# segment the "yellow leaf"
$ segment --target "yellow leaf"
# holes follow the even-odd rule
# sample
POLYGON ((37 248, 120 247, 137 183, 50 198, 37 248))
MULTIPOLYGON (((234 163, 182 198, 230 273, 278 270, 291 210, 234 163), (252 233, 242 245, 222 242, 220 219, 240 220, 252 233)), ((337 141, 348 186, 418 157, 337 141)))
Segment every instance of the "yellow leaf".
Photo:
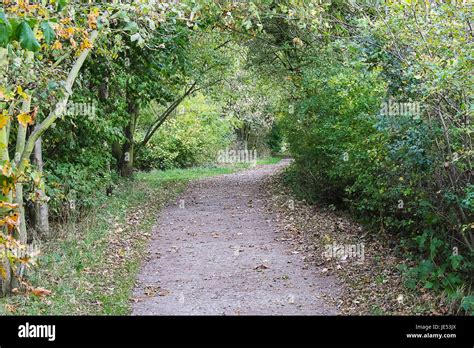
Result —
POLYGON ((60 50, 62 49, 62 45, 60 41, 58 40, 57 39, 53 45, 52 44, 52 49, 55 50, 60 50))
POLYGON ((23 99, 27 99, 28 97, 28 96, 23 90, 21 86, 18 86, 17 89, 17 94, 21 96, 23 99))
POLYGON ((19 123, 26 127, 27 127, 29 123, 30 125, 33 124, 33 120, 30 114, 28 113, 22 113, 17 116, 19 123))
POLYGON ((82 52, 83 50, 92 48, 92 45, 88 39, 89 38, 85 38, 82 42, 80 48, 82 52))
POLYGON ((18 204, 11 203, 2 201, 0 201, 0 208, 1 208, 17 209, 18 208, 18 204))
POLYGON ((9 177, 11 175, 12 171, 11 165, 9 161, 7 160, 3 165, 1 168, 1 171, 4 176, 9 177))
POLYGON ((19 215, 17 213, 10 215, 5 217, 5 218, 0 220, 0 226, 5 226, 5 225, 9 227, 19 226, 20 221, 19 219, 19 215))
POLYGON ((5 179, 2 184, 2 188, 1 188, 3 195, 6 195, 10 192, 11 188, 7 181, 5 179))
POLYGON ((5 221, 8 225, 13 226, 19 226, 20 223, 19 214, 15 213, 9 216, 5 217, 5 221))
POLYGON ((7 125, 9 121, 9 117, 6 111, 5 111, 1 114, 0 115, 0 129, 1 129, 7 125))
POLYGON ((0 263, 0 275, 2 279, 6 279, 7 277, 7 273, 6 271, 0 263))

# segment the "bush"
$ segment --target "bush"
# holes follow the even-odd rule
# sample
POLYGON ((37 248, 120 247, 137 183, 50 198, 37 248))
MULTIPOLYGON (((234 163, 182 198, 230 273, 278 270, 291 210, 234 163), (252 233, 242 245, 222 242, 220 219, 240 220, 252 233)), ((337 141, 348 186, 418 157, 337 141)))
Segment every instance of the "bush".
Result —
POLYGON ((111 168, 111 158, 99 153, 94 154, 91 149, 87 154, 79 154, 74 162, 60 162, 56 161, 54 165, 48 163, 45 171, 46 181, 46 192, 50 199, 50 212, 52 218, 65 217, 68 213, 77 212, 92 207, 96 201, 106 195, 106 188, 110 186, 113 182, 117 180, 117 174, 111 168))
POLYGON ((267 136, 267 144, 273 154, 277 154, 281 153, 283 144, 283 134, 280 123, 278 122, 274 122, 270 131, 267 136))
POLYGON ((137 164, 139 168, 148 170, 153 169, 168 169, 176 167, 181 168, 216 162, 218 151, 226 148, 232 139, 232 128, 228 119, 222 118, 219 112, 219 108, 208 101, 203 96, 199 95, 185 102, 178 110, 177 114, 165 122, 139 154, 137 164))
POLYGON ((353 184, 357 178, 357 174, 354 170, 354 163, 363 162, 371 162, 373 154, 367 152, 367 142, 376 143, 379 136, 375 127, 376 121, 374 115, 380 106, 384 91, 384 85, 378 78, 378 74, 374 72, 357 70, 351 67, 331 66, 323 60, 317 62, 305 71, 303 85, 305 93, 294 108, 294 114, 289 114, 284 121, 290 151, 295 159, 295 163, 305 190, 314 196, 324 200, 334 201, 344 196, 345 189, 353 184))
MULTIPOLYGON (((431 119, 429 123, 418 115, 385 116, 380 110, 387 86, 378 70, 360 63, 332 65, 327 62, 333 58, 333 52, 330 48, 316 59, 304 71, 302 85, 304 92, 296 103, 294 113, 285 115, 284 123, 290 151, 295 160, 294 167, 289 173, 288 180, 297 182, 295 186, 300 186, 299 191, 313 200, 323 200, 349 208, 360 218, 373 227, 374 234, 381 228, 403 241, 399 249, 415 262, 416 266, 404 268, 408 287, 421 287, 446 292, 450 299, 461 302, 463 285, 469 288, 474 267, 473 254, 464 243, 463 234, 467 237, 473 226, 462 222, 460 208, 468 221, 472 221, 474 195, 472 185, 466 185, 462 192, 448 181, 451 164, 439 148, 443 138, 443 126, 431 119)), ((453 145, 461 135, 453 132, 451 137, 453 145)), ((460 161, 454 164, 461 173, 464 164, 460 161)), ((464 300, 464 307, 470 308, 470 300, 464 300)), ((464 180, 462 176, 458 176, 457 186, 464 180)))

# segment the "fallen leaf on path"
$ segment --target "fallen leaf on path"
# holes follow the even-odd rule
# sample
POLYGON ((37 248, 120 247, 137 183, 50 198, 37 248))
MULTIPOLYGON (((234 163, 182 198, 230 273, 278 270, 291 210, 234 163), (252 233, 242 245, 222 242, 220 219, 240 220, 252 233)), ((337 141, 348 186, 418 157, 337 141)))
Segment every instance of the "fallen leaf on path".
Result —
POLYGON ((160 287, 150 286, 146 286, 144 290, 144 294, 148 297, 152 297, 156 295, 160 290, 160 287))
POLYGON ((163 289, 161 290, 157 293, 159 296, 166 296, 170 294, 170 291, 165 289, 163 289))
POLYGON ((51 295, 52 293, 52 292, 46 289, 40 287, 38 288, 30 288, 29 291, 36 296, 40 297, 43 296, 51 295))
POLYGON ((15 313, 17 311, 17 307, 13 305, 9 304, 7 304, 6 303, 5 308, 9 313, 15 313))
POLYGON ((254 267, 255 270, 260 271, 264 269, 268 269, 269 267, 268 265, 261 263, 263 264, 258 265, 254 267))

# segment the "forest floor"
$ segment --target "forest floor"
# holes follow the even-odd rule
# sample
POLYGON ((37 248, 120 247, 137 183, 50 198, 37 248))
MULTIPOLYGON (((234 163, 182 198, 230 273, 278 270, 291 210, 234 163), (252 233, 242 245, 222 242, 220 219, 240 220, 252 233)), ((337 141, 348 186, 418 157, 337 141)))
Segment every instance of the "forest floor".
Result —
POLYGON ((133 315, 250 315, 275 314, 306 315, 311 314, 320 315, 337 314, 337 308, 327 298, 337 297, 339 287, 334 278, 322 274, 320 269, 305 264, 304 257, 292 247, 282 230, 278 228, 278 216, 267 209, 268 193, 264 186, 265 181, 288 164, 289 160, 282 160, 279 164, 260 165, 244 171, 197 180, 191 183, 183 195, 162 210, 158 223, 153 230, 152 239, 133 294, 133 315))

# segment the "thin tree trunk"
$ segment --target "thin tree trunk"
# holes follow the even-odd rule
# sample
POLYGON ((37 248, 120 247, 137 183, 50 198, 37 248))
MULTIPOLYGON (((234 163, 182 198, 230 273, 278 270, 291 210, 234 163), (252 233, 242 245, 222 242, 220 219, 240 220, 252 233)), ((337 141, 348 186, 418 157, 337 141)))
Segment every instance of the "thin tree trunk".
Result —
POLYGON ((123 157, 121 160, 121 175, 127 177, 132 176, 133 172, 134 156, 134 151, 135 147, 134 140, 134 135, 137 123, 138 116, 139 112, 139 107, 132 100, 127 107, 130 116, 130 120, 128 125, 125 130, 125 134, 126 140, 122 148, 122 153, 123 157))
MULTIPOLYGON (((15 185, 15 202, 18 206, 19 218, 19 228, 13 235, 15 239, 19 241, 21 245, 27 245, 27 232, 23 195, 23 183, 17 182, 15 185)), ((27 126, 20 123, 18 125, 17 140, 15 154, 15 164, 18 168, 22 152, 24 151, 26 140, 27 126)), ((26 267, 22 264, 18 264, 18 267, 16 271, 16 278, 12 273, 10 287, 18 287, 18 277, 22 277, 26 267)), ((31 105, 31 96, 29 96, 23 101, 21 111, 23 113, 29 113, 31 105)))
MULTIPOLYGON (((11 292, 11 267, 10 262, 6 254, 7 249, 2 249, 4 250, 0 250, 1 264, 0 266, 4 272, 2 276, 0 276, 1 294, 6 295, 11 292)), ((8 144, 8 128, 9 127, 5 126, 0 129, 0 143, 4 144, 8 144)), ((3 161, 9 161, 9 156, 8 149, 5 145, 5 147, 0 147, 0 159, 3 161)), ((13 199, 12 193, 11 191, 6 197, 6 203, 12 203, 13 199)), ((8 235, 8 228, 9 227, 5 226, 2 232, 6 235, 8 235)))
MULTIPOLYGON (((15 203, 17 203, 20 215, 20 224, 18 233, 14 234, 15 238, 20 241, 21 244, 25 245, 27 242, 26 219, 25 212, 23 204, 23 183, 16 183, 15 188, 15 203)), ((26 139, 27 127, 19 123, 18 126, 17 140, 15 154, 15 164, 18 168, 21 157, 25 147, 26 139)), ((31 98, 30 96, 22 102, 22 106, 21 113, 29 113, 31 105, 31 98)))
MULTIPOLYGON (((34 219, 35 228, 38 232, 44 239, 48 239, 50 237, 49 218, 49 207, 47 202, 45 201, 46 195, 43 189, 39 188, 38 190, 40 201, 35 203, 34 208, 35 208, 34 219)), ((36 166, 38 171, 43 174, 42 144, 42 139, 41 137, 36 141, 33 156, 33 161, 36 166)))

